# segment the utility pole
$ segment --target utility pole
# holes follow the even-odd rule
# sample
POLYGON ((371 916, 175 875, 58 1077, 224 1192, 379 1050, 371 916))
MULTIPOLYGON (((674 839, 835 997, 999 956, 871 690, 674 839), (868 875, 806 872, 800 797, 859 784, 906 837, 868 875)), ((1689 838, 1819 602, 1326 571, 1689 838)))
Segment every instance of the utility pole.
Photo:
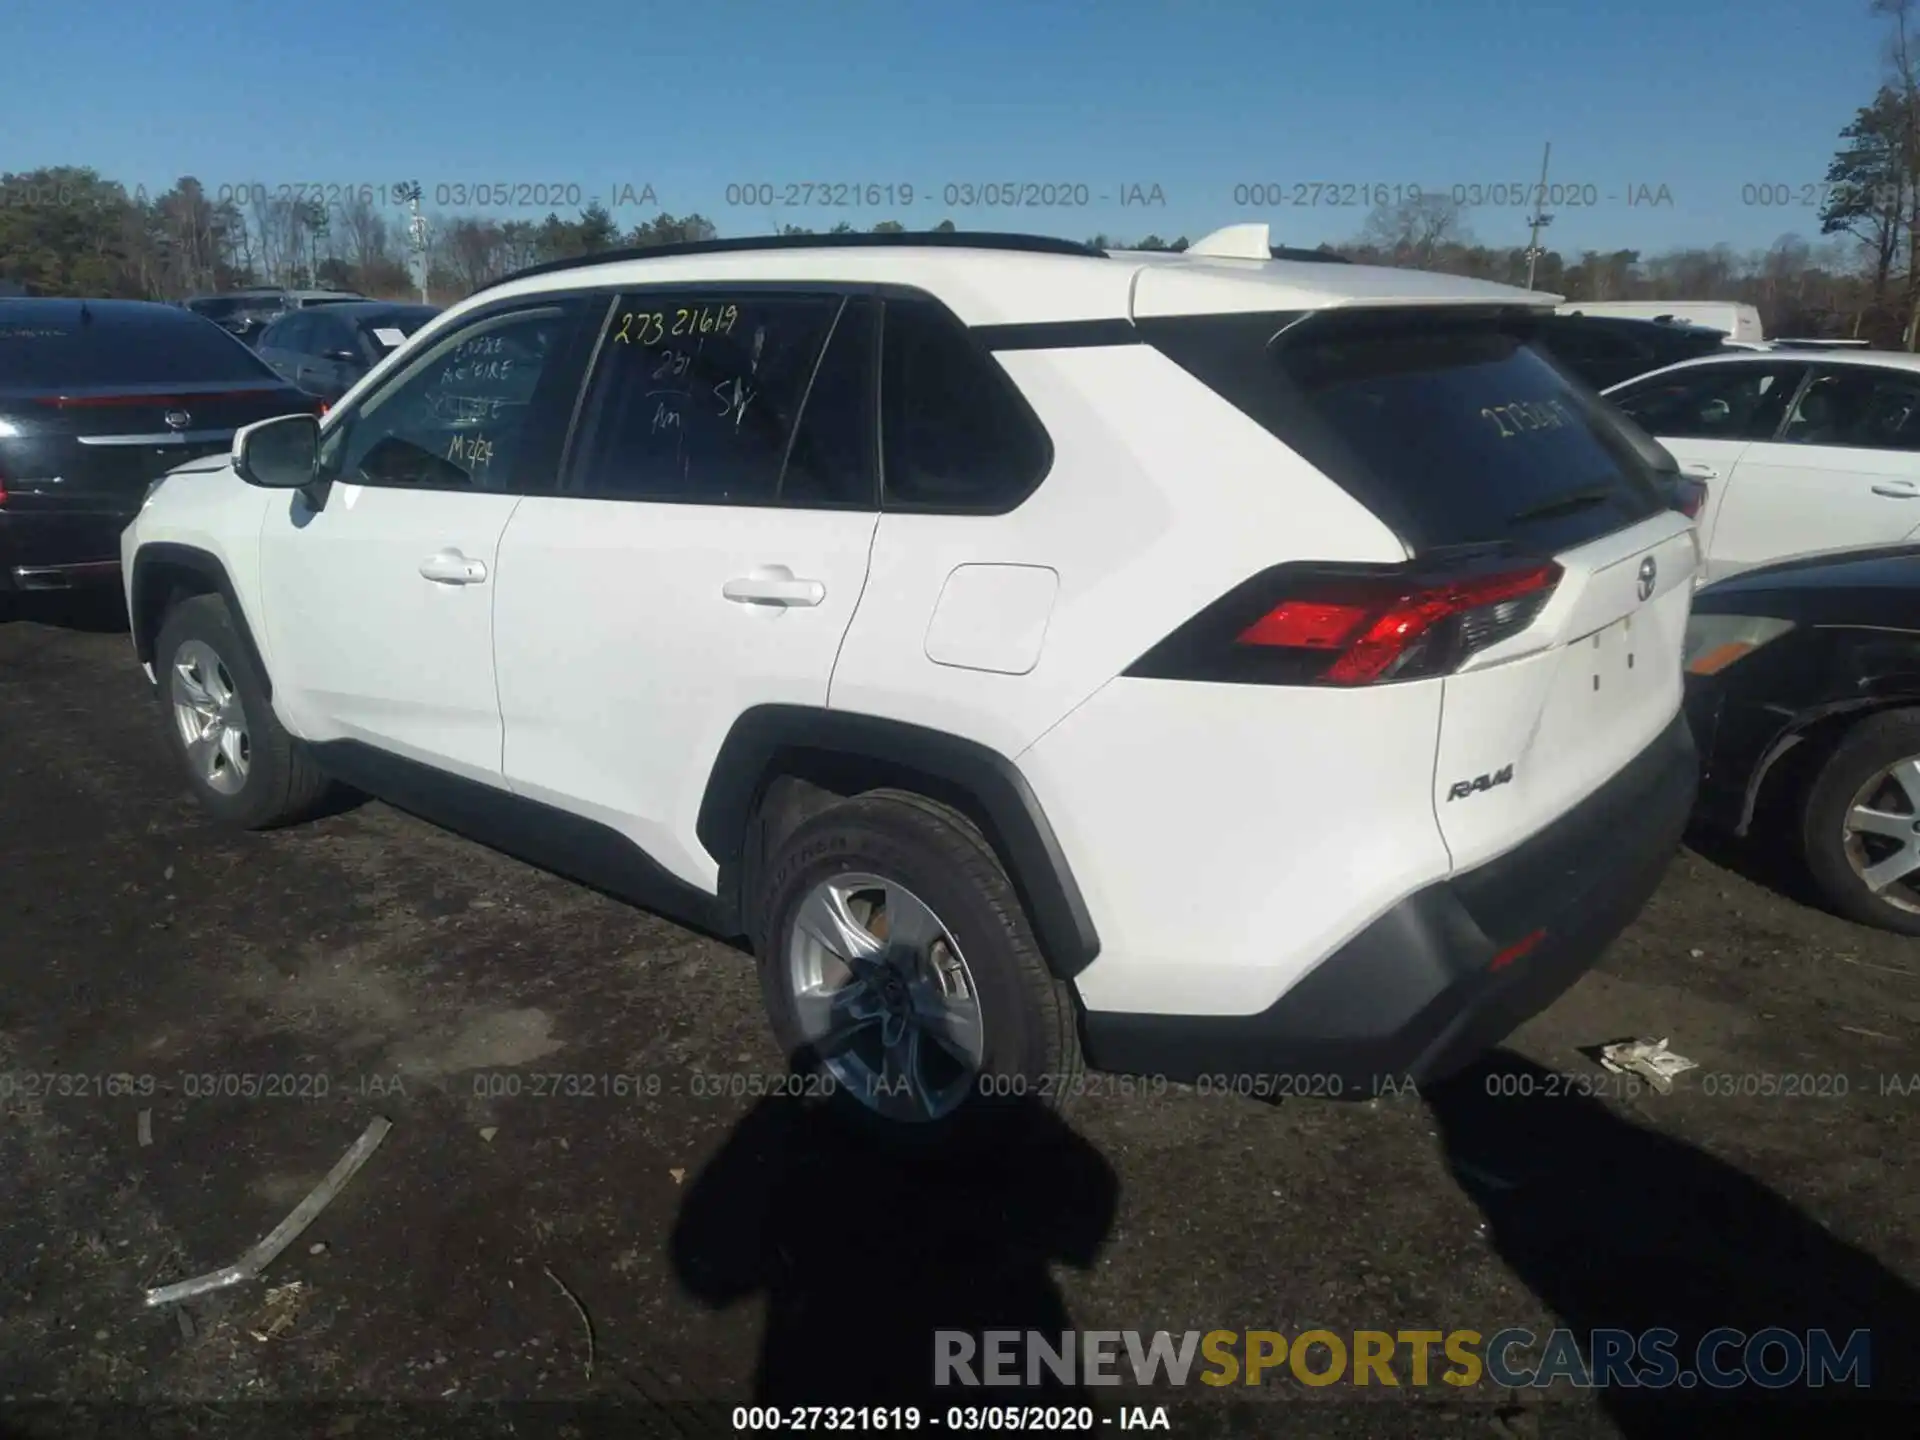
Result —
POLYGON ((1551 143, 1547 142, 1543 156, 1541 175, 1533 213, 1530 219, 1531 229, 1529 246, 1526 253, 1528 261, 1527 287, 1530 291, 1534 286, 1538 261, 1542 253, 1539 243, 1540 230, 1550 223, 1553 216, 1545 212, 1546 187, 1551 148, 1551 143))
POLYGON ((408 204, 410 211, 408 230, 409 235, 410 267, 423 304, 428 304, 428 276, 426 256, 427 244, 427 222, 420 208, 423 191, 419 182, 413 181, 397 187, 399 196, 408 204))

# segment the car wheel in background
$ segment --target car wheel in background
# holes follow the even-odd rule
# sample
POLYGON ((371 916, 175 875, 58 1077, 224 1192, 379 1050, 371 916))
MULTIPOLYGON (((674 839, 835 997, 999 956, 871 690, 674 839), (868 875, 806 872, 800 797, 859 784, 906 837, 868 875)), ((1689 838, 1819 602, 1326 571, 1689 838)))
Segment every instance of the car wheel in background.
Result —
POLYGON ((1808 866, 1819 889, 1838 912, 1863 924, 1920 936, 1920 710, 1897 710, 1870 716, 1853 726, 1812 780, 1804 812, 1802 843, 1808 866))

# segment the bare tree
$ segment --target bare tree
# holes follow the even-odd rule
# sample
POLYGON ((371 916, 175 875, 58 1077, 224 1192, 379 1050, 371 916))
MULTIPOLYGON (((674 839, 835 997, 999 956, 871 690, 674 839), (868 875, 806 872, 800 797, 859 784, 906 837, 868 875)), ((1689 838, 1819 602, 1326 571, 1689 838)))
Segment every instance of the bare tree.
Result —
POLYGON ((1362 234, 1362 242, 1386 253, 1396 264, 1426 267, 1433 265, 1443 248, 1470 244, 1470 234, 1461 209, 1447 194, 1431 193, 1395 204, 1377 205, 1368 215, 1362 234))
POLYGON ((336 217, 336 227, 342 256, 355 270, 364 272, 372 269, 379 261, 392 259, 391 232, 388 220, 365 194, 356 194, 339 205, 336 217))

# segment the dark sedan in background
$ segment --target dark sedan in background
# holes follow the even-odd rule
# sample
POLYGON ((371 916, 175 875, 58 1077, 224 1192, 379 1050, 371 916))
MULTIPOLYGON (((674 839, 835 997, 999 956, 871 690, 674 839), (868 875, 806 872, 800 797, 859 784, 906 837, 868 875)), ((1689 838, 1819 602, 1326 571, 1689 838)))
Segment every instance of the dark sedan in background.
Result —
POLYGON ((0 590, 57 589, 118 578, 119 533, 139 508, 149 484, 169 469, 193 458, 230 449, 235 429, 258 420, 318 408, 316 401, 285 382, 221 327, 177 306, 130 300, 0 299, 0 590))
POLYGON ((440 312, 437 307, 397 302, 357 301, 298 310, 276 318, 256 340, 256 353, 279 374, 307 393, 329 402, 336 401, 377 363, 440 312))
POLYGON ((286 313, 319 306, 357 301, 366 298, 355 292, 323 290, 291 290, 281 287, 265 286, 213 295, 192 297, 182 302, 185 308, 214 322, 250 345, 256 344, 265 328, 276 318, 286 313))
POLYGON ((1698 822, 1744 837, 1776 826, 1799 852, 1823 898, 1840 914, 1882 928, 1920 936, 1920 545, 1810 555, 1747 571, 1698 591, 1686 643, 1688 714, 1703 760, 1698 822))

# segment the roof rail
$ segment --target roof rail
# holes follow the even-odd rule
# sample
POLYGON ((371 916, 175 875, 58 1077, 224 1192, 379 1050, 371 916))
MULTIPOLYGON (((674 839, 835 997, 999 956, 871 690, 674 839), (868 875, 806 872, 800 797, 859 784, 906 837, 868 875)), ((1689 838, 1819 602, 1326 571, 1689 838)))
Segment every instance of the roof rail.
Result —
POLYGON ((997 250, 1104 258, 1108 252, 1088 244, 1052 237, 1000 232, 926 231, 918 232, 785 235, 718 239, 606 250, 529 266, 475 289, 475 294, 525 278, 595 265, 686 255, 825 248, 903 248, 924 247, 997 250))
POLYGON ((1271 255, 1273 259, 1316 263, 1330 263, 1349 264, 1353 263, 1348 257, 1331 251, 1279 245, 1271 246, 1271 255))

